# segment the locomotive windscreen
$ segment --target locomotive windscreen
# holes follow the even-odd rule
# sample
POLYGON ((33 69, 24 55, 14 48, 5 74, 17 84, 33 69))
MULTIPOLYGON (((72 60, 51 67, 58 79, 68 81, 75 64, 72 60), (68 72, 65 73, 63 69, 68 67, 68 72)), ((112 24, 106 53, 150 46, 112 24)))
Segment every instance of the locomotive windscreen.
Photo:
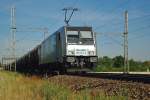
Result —
POLYGON ((85 44, 90 45, 94 43, 93 36, 93 32, 89 29, 86 28, 86 30, 82 29, 82 30, 80 29, 76 30, 78 29, 73 29, 71 30, 72 29, 67 30, 67 40, 68 44, 85 44))
POLYGON ((77 44, 79 40, 79 36, 78 31, 67 31, 67 39, 68 43, 72 43, 77 44))
POLYGON ((90 31, 80 31, 80 38, 92 38, 92 32, 90 31))

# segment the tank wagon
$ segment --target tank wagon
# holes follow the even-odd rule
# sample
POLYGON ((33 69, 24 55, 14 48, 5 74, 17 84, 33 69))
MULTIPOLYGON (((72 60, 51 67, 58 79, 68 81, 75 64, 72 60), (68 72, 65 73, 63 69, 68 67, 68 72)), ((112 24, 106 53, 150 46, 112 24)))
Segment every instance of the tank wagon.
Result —
POLYGON ((92 32, 92 27, 85 27, 67 26, 63 26, 51 35, 44 40, 44 41, 32 50, 26 54, 22 57, 21 57, 17 60, 16 65, 17 70, 24 71, 28 70, 32 71, 38 69, 41 71, 47 71, 45 70, 53 71, 55 70, 66 71, 66 69, 78 68, 81 69, 87 68, 91 69, 96 66, 97 60, 97 54, 96 41, 96 37, 93 31, 92 32))

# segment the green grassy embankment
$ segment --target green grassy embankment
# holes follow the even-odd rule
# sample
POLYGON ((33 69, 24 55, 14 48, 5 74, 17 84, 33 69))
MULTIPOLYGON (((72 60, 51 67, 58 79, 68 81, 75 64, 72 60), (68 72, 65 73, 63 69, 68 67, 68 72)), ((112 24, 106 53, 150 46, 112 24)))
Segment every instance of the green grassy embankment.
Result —
POLYGON ((112 67, 100 66, 98 65, 97 67, 93 69, 94 71, 99 72, 118 72, 123 71, 123 68, 119 67, 119 68, 112 67))
MULTIPOLYGON (((98 65, 97 67, 93 69, 94 71, 99 72, 123 72, 123 68, 125 67, 114 67, 106 66, 102 66, 98 65)), ((130 66, 129 68, 130 70, 128 71, 133 72, 145 72, 149 71, 148 67, 142 66, 130 66)))

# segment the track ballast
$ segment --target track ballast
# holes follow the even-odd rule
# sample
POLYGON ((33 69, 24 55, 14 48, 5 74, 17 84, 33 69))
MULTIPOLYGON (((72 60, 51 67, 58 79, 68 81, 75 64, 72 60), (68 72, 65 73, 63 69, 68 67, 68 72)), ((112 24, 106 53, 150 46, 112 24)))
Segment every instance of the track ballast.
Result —
POLYGON ((133 74, 129 73, 130 74, 126 73, 118 73, 112 72, 114 73, 108 72, 97 73, 93 72, 85 72, 87 73, 81 72, 69 72, 66 74, 70 75, 81 76, 86 77, 101 78, 109 79, 118 80, 128 81, 137 82, 145 83, 149 84, 150 82, 150 74, 146 74, 132 73, 133 74))

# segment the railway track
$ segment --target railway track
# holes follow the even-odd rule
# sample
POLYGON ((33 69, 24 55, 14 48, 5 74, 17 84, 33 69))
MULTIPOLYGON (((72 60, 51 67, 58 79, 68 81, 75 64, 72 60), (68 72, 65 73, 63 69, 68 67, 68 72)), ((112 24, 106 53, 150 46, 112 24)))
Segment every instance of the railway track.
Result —
POLYGON ((104 72, 100 73, 90 72, 84 73, 80 72, 82 73, 70 72, 68 73, 67 74, 67 75, 71 75, 78 76, 86 77, 101 78, 108 79, 117 80, 130 81, 135 82, 139 82, 143 83, 150 84, 150 74, 138 73, 128 73, 130 74, 118 72, 116 73, 112 72, 114 73, 108 72, 104 72))

